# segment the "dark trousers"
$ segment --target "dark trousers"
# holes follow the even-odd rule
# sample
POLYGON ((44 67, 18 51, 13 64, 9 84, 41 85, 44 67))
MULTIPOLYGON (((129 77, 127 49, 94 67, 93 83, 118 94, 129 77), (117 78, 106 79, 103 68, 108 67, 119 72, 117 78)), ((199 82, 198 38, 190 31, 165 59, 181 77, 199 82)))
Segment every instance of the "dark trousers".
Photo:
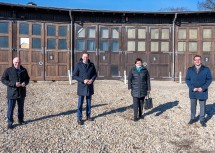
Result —
MULTIPOLYGON (((84 98, 85 96, 78 96, 78 107, 77 116, 78 120, 82 120, 82 110, 84 98)), ((86 116, 89 117, 90 117, 91 111, 91 97, 93 96, 89 95, 91 96, 86 96, 86 103, 87 103, 86 108, 86 116)))
POLYGON ((134 119, 138 119, 137 118, 142 116, 143 106, 144 101, 145 97, 138 98, 134 97, 133 98, 133 105, 134 115, 134 119), (139 115, 138 113, 139 111, 139 115))
POLYGON ((18 110, 18 119, 19 121, 23 121, 24 117, 24 102, 25 98, 19 98, 17 99, 8 99, 8 108, 7 115, 8 121, 8 125, 12 125, 14 121, 13 118, 13 113, 16 103, 17 100, 18 110))
MULTIPOLYGON (((204 121, 205 117, 205 110, 206 100, 199 100, 200 110, 200 121, 204 121)), ((195 119, 196 111, 197 99, 190 99, 191 103, 191 109, 190 107, 191 111, 191 119, 195 119)))

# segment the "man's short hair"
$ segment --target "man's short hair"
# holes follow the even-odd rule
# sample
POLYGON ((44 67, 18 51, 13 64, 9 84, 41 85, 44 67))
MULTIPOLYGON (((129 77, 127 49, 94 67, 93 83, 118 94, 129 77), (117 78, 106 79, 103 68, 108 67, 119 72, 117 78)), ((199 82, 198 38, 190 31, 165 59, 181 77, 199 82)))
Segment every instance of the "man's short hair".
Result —
POLYGON ((85 52, 84 51, 82 55, 87 54, 89 58, 89 53, 85 52))
POLYGON ((193 58, 194 61, 196 57, 200 57, 200 59, 203 58, 199 55, 195 55, 193 58))

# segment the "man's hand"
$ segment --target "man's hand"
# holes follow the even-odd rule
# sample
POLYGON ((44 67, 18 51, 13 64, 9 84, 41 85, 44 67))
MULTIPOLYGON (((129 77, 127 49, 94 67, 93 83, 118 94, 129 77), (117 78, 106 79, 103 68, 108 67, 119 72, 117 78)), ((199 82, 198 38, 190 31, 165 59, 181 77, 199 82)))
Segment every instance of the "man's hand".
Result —
POLYGON ((198 88, 194 88, 193 91, 196 92, 198 91, 198 88))
POLYGON ((23 87, 25 87, 26 86, 24 81, 21 85, 23 87))
POLYGON ((203 92, 203 89, 202 88, 198 88, 198 92, 203 92))
POLYGON ((86 79, 84 80, 84 84, 88 84, 88 81, 90 80, 86 79))
POLYGON ((86 83, 88 84, 92 84, 93 80, 90 80, 86 83))
POLYGON ((22 86, 20 82, 16 82, 16 87, 21 87, 22 86))

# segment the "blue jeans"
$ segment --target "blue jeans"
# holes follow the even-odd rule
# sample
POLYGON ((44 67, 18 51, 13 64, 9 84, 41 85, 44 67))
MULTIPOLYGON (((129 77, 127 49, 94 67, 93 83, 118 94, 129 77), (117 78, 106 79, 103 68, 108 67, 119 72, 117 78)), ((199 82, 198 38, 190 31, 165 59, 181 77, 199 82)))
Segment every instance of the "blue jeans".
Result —
MULTIPOLYGON (((200 110, 200 121, 204 121, 205 119, 205 110, 206 100, 199 100, 200 110)), ((195 119, 196 111, 197 99, 190 99, 191 103, 191 119, 195 119)))
POLYGON ((25 98, 19 98, 17 99, 8 99, 8 108, 7 115, 8 121, 8 125, 12 125, 14 121, 13 118, 13 113, 16 103, 17 100, 18 110, 18 119, 19 121, 23 121, 24 115, 24 102, 25 98))
MULTIPOLYGON (((78 96, 78 105, 77 118, 78 120, 82 120, 82 110, 84 98, 85 96, 78 96)), ((91 111, 91 97, 93 96, 89 95, 91 96, 86 96, 86 103, 87 103, 86 108, 86 117, 90 117, 91 111)))

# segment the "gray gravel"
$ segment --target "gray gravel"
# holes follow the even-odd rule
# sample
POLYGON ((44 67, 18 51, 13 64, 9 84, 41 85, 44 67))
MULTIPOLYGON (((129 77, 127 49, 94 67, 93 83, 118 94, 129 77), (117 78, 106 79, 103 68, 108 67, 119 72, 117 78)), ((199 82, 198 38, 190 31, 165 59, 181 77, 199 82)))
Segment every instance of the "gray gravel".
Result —
MULTIPOLYGON (((77 125, 76 114, 77 108, 76 81, 70 86, 67 81, 63 82, 43 82, 35 83, 31 82, 28 86, 28 90, 25 105, 25 120, 29 123, 20 127, 17 123, 17 107, 14 112, 15 128, 11 130, 7 130, 7 123, 6 114, 7 110, 6 87, 0 84, 0 152, 72 152, 76 153, 83 152, 100 152, 105 153, 126 152, 154 152, 163 153, 170 152, 215 152, 215 90, 214 82, 209 89, 209 98, 207 102, 207 127, 203 129, 198 122, 190 126, 188 124, 190 113, 190 107, 188 95, 188 89, 186 85, 170 81, 152 81, 152 90, 151 95, 155 104, 153 109, 145 111, 145 117, 137 122, 133 122, 132 97, 127 89, 127 85, 120 81, 96 80, 95 85, 95 94, 92 100, 92 116, 95 121, 85 121, 83 127, 77 125)), ((85 119, 85 109, 83 113, 85 119)), ((197 111, 199 114, 199 105, 197 111)))

